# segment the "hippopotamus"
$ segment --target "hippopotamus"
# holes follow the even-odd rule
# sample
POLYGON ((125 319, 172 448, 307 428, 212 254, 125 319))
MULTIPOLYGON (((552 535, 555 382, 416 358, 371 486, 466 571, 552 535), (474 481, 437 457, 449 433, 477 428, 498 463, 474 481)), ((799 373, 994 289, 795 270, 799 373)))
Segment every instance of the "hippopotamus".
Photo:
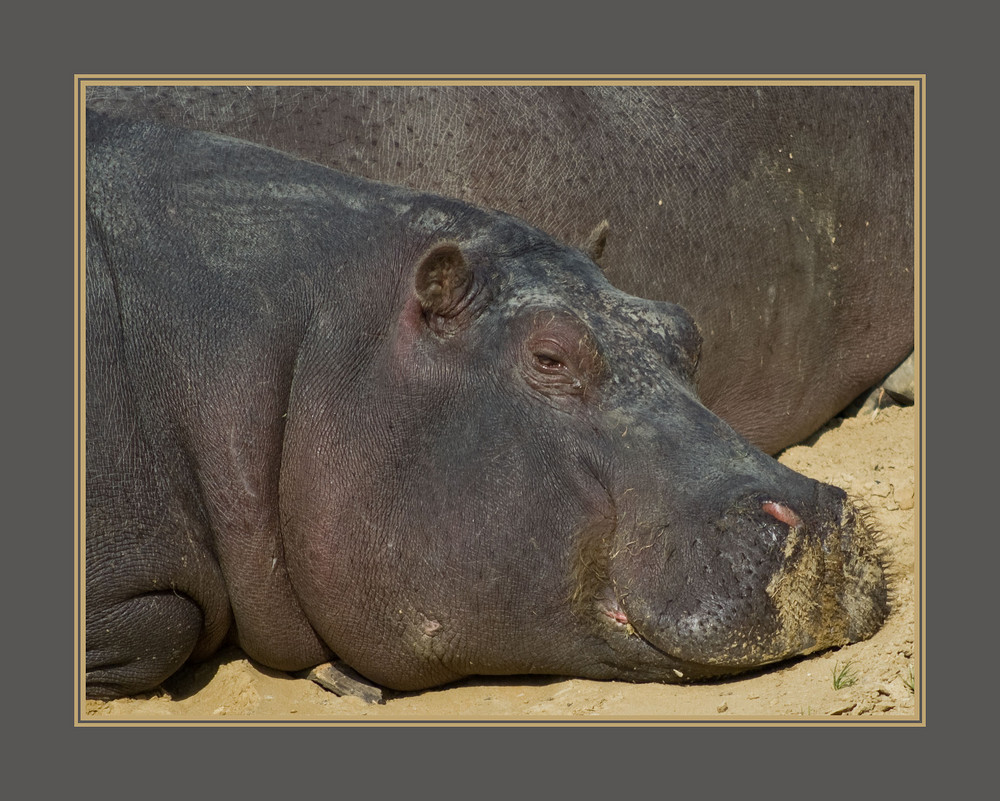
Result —
POLYGON ((676 304, 639 298, 616 288, 589 255, 510 215, 446 197, 363 179, 231 137, 88 114, 86 130, 86 693, 103 700, 153 689, 184 665, 233 642, 262 665, 293 672, 337 657, 369 680, 395 690, 419 690, 475 674, 544 674, 674 683, 722 676, 869 637, 888 614, 886 565, 871 524, 842 491, 792 472, 755 447, 700 402, 695 391, 702 337, 692 316, 676 304))
POLYGON ((240 86, 222 87, 88 87, 88 105, 124 118, 151 119, 237 136, 365 177, 456 198, 514 214, 570 246, 592 243, 611 282, 631 294, 684 306, 699 322, 703 343, 697 381, 702 402, 768 454, 805 439, 904 361, 914 344, 914 88, 910 86, 240 86))

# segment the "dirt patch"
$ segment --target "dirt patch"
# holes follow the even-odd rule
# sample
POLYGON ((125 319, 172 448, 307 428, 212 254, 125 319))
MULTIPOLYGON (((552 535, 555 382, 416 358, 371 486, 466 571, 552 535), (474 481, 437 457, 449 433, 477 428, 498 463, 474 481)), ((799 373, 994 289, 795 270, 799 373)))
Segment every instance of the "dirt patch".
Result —
POLYGON ((253 662, 237 649, 228 649, 207 662, 184 669, 159 692, 110 702, 86 701, 85 721, 308 721, 312 722, 387 721, 529 721, 676 720, 752 718, 760 720, 869 718, 911 720, 918 718, 916 699, 920 693, 915 599, 917 554, 916 525, 919 507, 915 486, 915 438, 918 419, 915 408, 894 407, 852 418, 835 420, 805 445, 789 448, 779 461, 811 477, 840 486, 870 506, 894 565, 893 610, 884 627, 869 640, 804 658, 735 679, 687 686, 526 677, 473 679, 430 691, 395 695, 381 705, 368 704, 357 698, 340 698, 310 681, 267 669, 253 662))

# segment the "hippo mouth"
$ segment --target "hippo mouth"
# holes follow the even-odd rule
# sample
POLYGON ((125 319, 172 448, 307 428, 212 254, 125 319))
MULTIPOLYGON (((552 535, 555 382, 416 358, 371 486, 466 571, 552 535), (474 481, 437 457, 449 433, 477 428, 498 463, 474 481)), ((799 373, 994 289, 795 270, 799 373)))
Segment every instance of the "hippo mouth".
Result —
POLYGON ((616 652, 628 654, 633 665, 628 674, 632 678, 683 681, 723 676, 871 637, 881 626, 889 612, 884 552, 865 512, 846 500, 835 515, 823 520, 779 502, 755 497, 746 500, 702 537, 677 537, 668 526, 624 536, 617 526, 605 530, 583 550, 582 589, 593 620, 616 652), (643 652, 643 668, 635 669, 636 652, 643 652))

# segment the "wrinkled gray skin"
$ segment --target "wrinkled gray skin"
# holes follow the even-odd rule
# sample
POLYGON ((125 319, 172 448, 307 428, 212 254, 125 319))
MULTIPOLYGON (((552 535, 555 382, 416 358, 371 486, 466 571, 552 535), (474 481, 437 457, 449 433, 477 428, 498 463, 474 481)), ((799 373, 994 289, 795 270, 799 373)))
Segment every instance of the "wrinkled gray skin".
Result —
POLYGON ((514 214, 566 244, 580 246, 603 219, 611 224, 602 263, 612 284, 629 293, 683 305, 699 323, 704 341, 697 388, 705 404, 769 454, 802 440, 891 371, 913 348, 913 87, 234 87, 91 87, 88 105, 123 117, 158 120, 238 136, 365 177, 449 196, 514 214))
POLYGON ((296 670, 338 656, 370 679, 396 689, 420 689, 472 674, 544 673, 672 682, 722 675, 871 635, 887 615, 886 584, 874 539, 841 491, 791 472, 750 445, 698 402, 692 381, 700 347, 696 326, 679 306, 635 298, 613 287, 590 258, 514 218, 452 200, 361 180, 249 144, 190 131, 113 124, 90 117, 87 133, 87 543, 87 694, 107 699, 156 687, 190 658, 201 659, 229 640, 272 669, 296 670))

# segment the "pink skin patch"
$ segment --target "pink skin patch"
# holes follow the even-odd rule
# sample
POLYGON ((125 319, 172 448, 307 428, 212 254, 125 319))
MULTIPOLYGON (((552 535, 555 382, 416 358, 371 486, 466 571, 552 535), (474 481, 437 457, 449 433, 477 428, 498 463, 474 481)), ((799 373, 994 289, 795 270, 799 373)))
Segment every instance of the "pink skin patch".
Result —
POLYGON ((797 527, 802 525, 802 520, 792 509, 779 503, 773 502, 765 502, 762 506, 763 511, 770 515, 781 522, 791 527, 797 527))
POLYGON ((606 610, 604 613, 620 624, 625 625, 629 622, 627 617, 624 612, 617 608, 612 610, 606 610))

